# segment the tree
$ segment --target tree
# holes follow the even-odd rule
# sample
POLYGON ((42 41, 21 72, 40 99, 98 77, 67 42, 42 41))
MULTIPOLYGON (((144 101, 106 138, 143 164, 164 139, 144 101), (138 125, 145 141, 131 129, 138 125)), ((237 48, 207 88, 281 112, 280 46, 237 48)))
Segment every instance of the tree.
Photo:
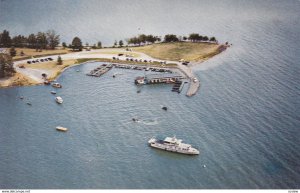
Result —
POLYGON ((141 43, 145 44, 147 39, 147 36, 145 34, 141 34, 138 36, 139 44, 140 45, 141 43))
POLYGON ((164 41, 165 42, 175 42, 179 41, 179 40, 176 35, 172 34, 167 34, 166 36, 165 34, 164 41))
POLYGON ((63 42, 62 45, 65 49, 67 46, 66 42, 63 42))
POLYGON ((20 53, 20 56, 24 56, 25 55, 23 51, 23 49, 20 53))
POLYGON ((11 38, 8 31, 6 30, 5 29, 1 35, 0 44, 0 46, 6 47, 10 47, 11 45, 11 38))
POLYGON ((197 41, 201 41, 202 40, 202 36, 201 36, 197 33, 193 33, 189 35, 188 39, 193 42, 197 41))
POLYGON ((13 66, 13 64, 12 57, 7 54, 0 54, 0 78, 9 77, 15 74, 16 71, 15 70, 13 66))
POLYGON ((161 38, 158 36, 155 37, 155 38, 157 42, 161 42, 161 38))
POLYGON ((57 65, 62 65, 63 63, 61 56, 58 56, 57 63, 57 65))
POLYGON ((48 30, 46 34, 47 36, 47 42, 50 48, 51 49, 55 49, 55 47, 59 45, 60 41, 59 34, 58 36, 54 30, 48 30))
POLYGON ((38 32, 37 36, 36 34, 37 45, 36 49, 41 49, 39 50, 46 49, 48 42, 46 34, 43 32, 38 32))
POLYGON ((11 47, 9 51, 10 53, 11 58, 12 57, 16 56, 17 52, 16 53, 15 47, 11 47))
POLYGON ((119 41, 119 45, 121 48, 124 44, 122 40, 119 41))
POLYGON ((211 37, 209 40, 209 41, 216 42, 217 41, 215 37, 211 37))
POLYGON ((117 40, 115 40, 114 45, 113 47, 117 46, 118 42, 117 44, 117 40))
POLYGON ((27 42, 28 42, 27 38, 22 35, 19 35, 12 38, 12 45, 15 47, 22 47, 20 48, 27 46, 27 42))
POLYGON ((203 41, 208 41, 210 39, 206 36, 204 36, 203 39, 203 41))
POLYGON ((82 51, 82 43, 80 38, 78 37, 74 37, 73 41, 72 42, 72 46, 73 50, 77 50, 82 51))
POLYGON ((185 36, 183 36, 183 40, 186 41, 188 38, 185 36))
POLYGON ((147 35, 146 40, 148 42, 153 44, 156 40, 156 38, 152 35, 147 35))
POLYGON ((37 44, 36 36, 34 34, 30 34, 27 39, 28 43, 28 47, 31 48, 36 48, 36 42, 37 44))
POLYGON ((97 46, 97 48, 102 48, 102 44, 101 41, 98 41, 97 46))

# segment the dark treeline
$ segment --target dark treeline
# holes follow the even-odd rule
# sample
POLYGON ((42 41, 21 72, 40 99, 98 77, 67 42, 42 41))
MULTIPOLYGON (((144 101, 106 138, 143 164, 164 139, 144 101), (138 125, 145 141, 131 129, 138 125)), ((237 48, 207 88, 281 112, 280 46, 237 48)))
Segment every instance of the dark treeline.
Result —
POLYGON ((157 36, 150 35, 140 34, 140 35, 130 38, 126 40, 128 44, 139 45, 149 43, 147 44, 158 42, 162 41, 161 40, 161 38, 157 36))
POLYGON ((19 35, 12 37, 10 36, 9 31, 5 30, 0 34, 0 47, 10 47, 12 46, 20 48, 31 48, 39 50, 44 49, 55 49, 55 47, 59 45, 60 41, 60 38, 54 30, 49 30, 46 32, 39 32, 36 34, 30 34, 29 36, 19 35))
MULTIPOLYGON (((163 39, 163 41, 162 40, 162 38, 158 36, 141 34, 137 36, 135 36, 126 40, 129 46, 130 45, 139 45, 152 44, 158 42, 178 42, 184 41, 199 42, 212 42, 217 43, 217 41, 215 37, 211 37, 199 35, 198 33, 193 33, 188 36, 178 36, 174 34, 166 34, 163 39)), ((115 47, 117 44, 117 40, 114 45, 115 47)), ((123 45, 118 44, 121 48, 123 45)))
MULTIPOLYGON (((0 34, 0 47, 9 48, 10 46, 11 50, 11 55, 14 56, 14 48, 30 48, 38 50, 36 51, 40 51, 43 49, 55 49, 60 43, 60 35, 59 35, 53 30, 49 30, 46 32, 39 32, 35 34, 31 34, 27 36, 22 35, 18 35, 13 37, 10 36, 9 31, 5 30, 0 34)), ((64 48, 68 47, 74 49, 72 50, 77 50, 81 51, 83 47, 81 40, 79 37, 74 37, 72 43, 68 45, 64 42, 63 41, 62 45, 64 48)), ((95 43, 92 47, 94 49, 102 48, 102 44, 99 40, 96 45, 95 43)))

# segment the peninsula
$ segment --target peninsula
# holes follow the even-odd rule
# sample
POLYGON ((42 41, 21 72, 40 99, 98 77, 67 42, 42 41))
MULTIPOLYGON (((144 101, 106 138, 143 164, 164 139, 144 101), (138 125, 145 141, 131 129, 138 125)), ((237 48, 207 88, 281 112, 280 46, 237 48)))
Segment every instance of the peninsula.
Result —
MULTIPOLYGON (((147 42, 146 40, 141 42, 135 42, 135 39, 141 39, 141 35, 138 37, 134 37, 127 40, 128 45, 123 47, 122 41, 119 42, 119 47, 115 42, 115 46, 98 49, 100 47, 91 47, 87 46, 83 47, 81 44, 81 40, 79 40, 80 45, 79 49, 70 48, 57 46, 53 49, 45 50, 47 49, 40 50, 29 48, 16 48, 16 52, 21 54, 13 56, 13 65, 16 71, 14 75, 8 78, 4 78, 0 79, 0 87, 23 86, 42 84, 45 79, 45 75, 49 81, 56 79, 64 70, 75 65, 78 65, 88 61, 97 61, 113 63, 118 63, 136 65, 141 65, 154 66, 166 68, 176 68, 180 70, 191 80, 195 78, 190 67, 200 63, 220 53, 226 49, 229 44, 219 44, 213 36, 210 42, 208 38, 203 41, 195 41, 192 36, 196 34, 191 34, 189 39, 179 41, 176 36, 168 35, 165 36, 164 41, 157 41, 147 42), (61 63, 57 63, 59 59, 61 63)), ((199 87, 200 83, 195 81, 194 86, 196 90, 199 87)), ((11 52, 11 49, 5 49, 1 52, 11 52)), ((77 43, 73 40, 73 44, 77 43)), ((76 36, 75 41, 78 41, 76 36)))

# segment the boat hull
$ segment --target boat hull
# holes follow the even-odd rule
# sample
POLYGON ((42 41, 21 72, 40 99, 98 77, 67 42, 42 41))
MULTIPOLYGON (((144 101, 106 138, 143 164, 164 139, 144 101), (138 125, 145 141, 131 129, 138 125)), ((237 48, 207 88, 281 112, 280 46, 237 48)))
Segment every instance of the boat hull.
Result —
POLYGON ((199 151, 193 148, 190 148, 194 150, 195 151, 189 151, 183 150, 175 146, 170 146, 157 143, 150 143, 149 145, 154 148, 157 148, 158 149, 167 151, 177 153, 191 155, 198 155, 199 153, 199 151))

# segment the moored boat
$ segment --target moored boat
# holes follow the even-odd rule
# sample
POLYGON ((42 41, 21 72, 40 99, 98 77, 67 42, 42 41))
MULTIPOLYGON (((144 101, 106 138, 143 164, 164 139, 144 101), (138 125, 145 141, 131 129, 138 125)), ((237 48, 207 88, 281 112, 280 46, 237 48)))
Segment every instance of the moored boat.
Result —
POLYGON ((53 83, 52 86, 56 88, 62 88, 62 85, 59 83, 53 83))
POLYGON ((148 144, 152 147, 163 150, 177 153, 193 155, 198 155, 199 153, 199 151, 198 150, 194 148, 189 144, 182 143, 182 141, 181 139, 177 139, 174 135, 174 137, 167 137, 163 140, 159 140, 153 137, 148 141, 148 144))
POLYGON ((68 129, 64 127, 58 126, 57 125, 56 130, 66 132, 68 129))
POLYGON ((64 103, 63 102, 63 99, 59 96, 55 98, 55 101, 60 104, 64 103))

